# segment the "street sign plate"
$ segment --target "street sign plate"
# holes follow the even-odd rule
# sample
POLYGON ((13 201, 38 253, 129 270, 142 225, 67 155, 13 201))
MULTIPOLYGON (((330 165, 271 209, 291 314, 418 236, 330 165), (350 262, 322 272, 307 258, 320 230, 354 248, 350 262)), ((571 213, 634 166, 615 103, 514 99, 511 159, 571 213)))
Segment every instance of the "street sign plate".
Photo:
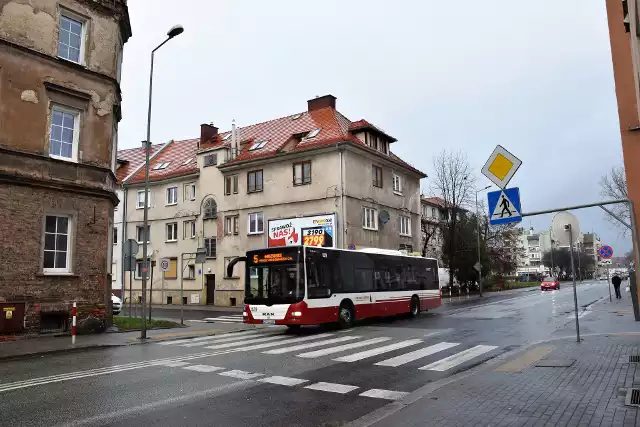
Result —
POLYGON ((612 258, 613 254, 613 250, 611 246, 607 245, 601 246, 598 252, 599 256, 604 259, 608 259, 612 258))
POLYGON ((474 263, 474 269, 479 272, 481 271, 482 265, 478 262, 477 261, 475 265, 474 263))
POLYGON ((487 193, 489 210, 489 220, 492 225, 504 224, 518 222, 522 221, 521 210, 521 206, 519 192, 519 188, 516 187, 487 193))
POLYGON ((505 188, 522 163, 523 162, 500 145, 497 145, 493 152, 483 167, 481 172, 495 184, 500 188, 505 188))
POLYGON ((160 267, 162 272, 169 272, 170 270, 170 259, 168 258, 162 258, 160 261, 160 267))

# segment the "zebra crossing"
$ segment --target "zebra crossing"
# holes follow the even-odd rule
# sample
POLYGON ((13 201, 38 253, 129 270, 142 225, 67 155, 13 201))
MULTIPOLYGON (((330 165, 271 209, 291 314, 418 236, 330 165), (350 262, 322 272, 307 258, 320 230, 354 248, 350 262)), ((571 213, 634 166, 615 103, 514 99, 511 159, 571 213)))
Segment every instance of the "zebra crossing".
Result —
POLYGON ((280 331, 267 332, 258 330, 245 331, 219 335, 162 342, 157 345, 181 347, 200 347, 208 351, 212 350, 219 351, 223 354, 257 352, 266 356, 291 356, 302 359, 315 359, 327 357, 333 361, 343 363, 368 362, 382 369, 404 367, 427 371, 446 372, 496 350, 499 346, 486 344, 468 345, 458 342, 439 340, 437 333, 427 333, 418 338, 394 338, 386 336, 365 336, 356 329, 341 333, 328 332, 302 336, 285 334, 280 331))
POLYGON ((241 315, 226 315, 224 316, 220 316, 214 317, 205 318, 200 322, 207 323, 243 323, 243 316, 241 315))

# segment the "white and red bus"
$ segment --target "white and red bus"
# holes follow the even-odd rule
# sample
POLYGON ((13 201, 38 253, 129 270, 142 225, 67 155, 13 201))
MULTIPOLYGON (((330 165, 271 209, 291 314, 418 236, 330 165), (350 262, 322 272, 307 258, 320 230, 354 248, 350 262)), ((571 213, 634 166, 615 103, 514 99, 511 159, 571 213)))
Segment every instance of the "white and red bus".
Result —
POLYGON ((235 258, 228 267, 230 272, 238 261, 245 261, 245 294, 243 316, 244 323, 286 325, 290 327, 338 322, 343 327, 349 327, 358 319, 406 313, 416 317, 420 311, 440 307, 441 301, 437 260, 405 255, 398 251, 372 249, 359 251, 305 246, 289 246, 248 251, 246 257, 235 258))

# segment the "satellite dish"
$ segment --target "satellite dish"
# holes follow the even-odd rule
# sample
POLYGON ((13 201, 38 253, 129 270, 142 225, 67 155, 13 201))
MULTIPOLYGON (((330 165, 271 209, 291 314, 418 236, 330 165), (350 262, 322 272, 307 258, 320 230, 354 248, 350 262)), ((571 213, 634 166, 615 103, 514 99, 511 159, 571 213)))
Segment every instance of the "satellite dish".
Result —
POLYGON ((580 233, 579 221, 576 216, 566 211, 556 213, 552 221, 552 231, 558 243, 565 245, 570 245, 570 237, 569 228, 571 231, 571 238, 575 244, 579 237, 580 233))
POLYGON ((390 219, 390 215, 387 210, 382 210, 381 212, 380 210, 379 218, 382 224, 386 224, 389 220, 390 219))

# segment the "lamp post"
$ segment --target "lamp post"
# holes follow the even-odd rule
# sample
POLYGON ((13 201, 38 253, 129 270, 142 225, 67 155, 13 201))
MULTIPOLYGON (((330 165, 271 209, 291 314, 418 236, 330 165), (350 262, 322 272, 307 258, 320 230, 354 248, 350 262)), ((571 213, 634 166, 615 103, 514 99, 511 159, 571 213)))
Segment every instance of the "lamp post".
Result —
POLYGON ((477 234, 477 249, 478 263, 481 267, 478 269, 479 279, 479 294, 481 298, 483 289, 482 284, 481 261, 480 237, 480 224, 479 220, 478 199, 478 193, 485 190, 491 188, 491 185, 489 185, 475 192, 476 212, 477 234))
POLYGON ((150 148, 151 143, 150 138, 151 111, 152 101, 153 72, 154 62, 154 55, 157 50, 170 40, 183 32, 184 28, 180 25, 176 25, 167 32, 167 38, 151 52, 148 110, 147 123, 147 131, 145 145, 145 173, 143 223, 144 236, 143 245, 143 263, 142 288, 142 302, 141 339, 146 339, 146 321, 145 314, 147 278, 149 267, 147 260, 147 243, 150 238, 148 231, 148 212, 149 172, 150 148))

